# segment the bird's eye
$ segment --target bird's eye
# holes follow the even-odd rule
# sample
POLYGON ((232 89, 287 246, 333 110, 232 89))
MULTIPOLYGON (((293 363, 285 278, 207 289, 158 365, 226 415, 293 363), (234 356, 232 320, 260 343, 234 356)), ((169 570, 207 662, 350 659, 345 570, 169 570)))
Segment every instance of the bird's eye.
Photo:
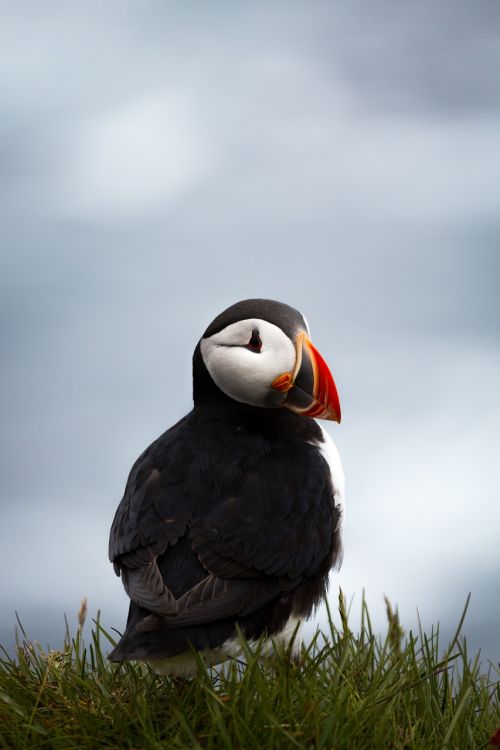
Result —
POLYGON ((248 349, 254 352, 260 352, 262 346, 262 342, 259 335, 259 331, 255 328, 252 332, 252 335, 246 347, 248 349))

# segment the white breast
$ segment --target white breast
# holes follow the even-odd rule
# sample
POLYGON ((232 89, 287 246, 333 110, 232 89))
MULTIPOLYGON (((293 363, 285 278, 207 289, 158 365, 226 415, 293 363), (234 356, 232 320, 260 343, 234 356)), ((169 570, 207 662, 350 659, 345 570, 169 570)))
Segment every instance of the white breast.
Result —
POLYGON ((334 491, 335 504, 341 510, 341 526, 345 516, 345 501, 344 497, 345 489, 345 478, 339 453, 332 439, 326 430, 319 424, 318 425, 322 432, 323 441, 313 441, 313 444, 319 449, 326 461, 329 467, 334 491))

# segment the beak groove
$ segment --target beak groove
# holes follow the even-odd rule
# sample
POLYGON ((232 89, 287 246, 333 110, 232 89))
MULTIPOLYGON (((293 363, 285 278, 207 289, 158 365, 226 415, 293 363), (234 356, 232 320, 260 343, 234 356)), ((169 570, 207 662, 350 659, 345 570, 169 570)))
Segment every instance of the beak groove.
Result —
POLYGON ((337 389, 332 375, 324 359, 305 333, 301 331, 296 338, 296 362, 294 372, 281 375, 273 382, 272 386, 288 394, 285 406, 296 413, 313 418, 331 420, 340 423, 341 419, 341 409, 337 389))

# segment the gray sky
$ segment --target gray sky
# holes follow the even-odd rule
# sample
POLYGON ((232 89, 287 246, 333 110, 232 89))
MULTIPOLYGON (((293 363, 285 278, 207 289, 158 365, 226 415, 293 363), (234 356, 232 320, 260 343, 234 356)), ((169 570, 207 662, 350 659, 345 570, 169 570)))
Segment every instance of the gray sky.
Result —
POLYGON ((378 627, 383 624, 383 593, 398 603, 404 624, 414 625, 417 606, 426 624, 440 620, 447 634, 457 620, 469 589, 473 599, 465 632, 491 658, 500 658, 500 464, 500 331, 500 11, 497 0, 455 0, 239 3, 4 3, 0 11, 0 208, 1 414, 0 642, 11 642, 16 609, 34 639, 60 641, 63 611, 72 615, 85 594, 92 614, 101 609, 106 623, 123 629, 128 601, 107 560, 107 534, 130 467, 143 448, 191 407, 191 353, 206 324, 225 306, 248 296, 269 296, 299 307, 308 317, 315 343, 331 365, 341 396, 343 424, 329 429, 341 452, 347 477, 347 512, 344 565, 330 589, 335 602, 339 583, 357 608, 364 587, 378 627))

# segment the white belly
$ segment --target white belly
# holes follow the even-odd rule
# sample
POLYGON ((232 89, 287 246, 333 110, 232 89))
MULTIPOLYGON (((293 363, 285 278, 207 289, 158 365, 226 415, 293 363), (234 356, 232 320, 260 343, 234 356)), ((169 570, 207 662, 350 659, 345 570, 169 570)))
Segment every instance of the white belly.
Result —
MULTIPOLYGON (((198 662, 192 651, 186 651, 178 655, 156 660, 146 660, 150 667, 159 674, 181 677, 192 677, 198 673, 198 662)), ((295 635, 292 651, 292 657, 297 656, 301 645, 301 633, 302 621, 295 616, 291 616, 281 631, 265 641, 260 653, 267 656, 273 653, 276 648, 286 648, 295 635)), ((206 666, 213 666, 224 662, 229 659, 243 656, 243 651, 240 641, 236 636, 227 640, 219 647, 198 652, 202 660, 206 666)), ((257 641, 253 640, 247 642, 251 649, 256 647, 257 641)))

